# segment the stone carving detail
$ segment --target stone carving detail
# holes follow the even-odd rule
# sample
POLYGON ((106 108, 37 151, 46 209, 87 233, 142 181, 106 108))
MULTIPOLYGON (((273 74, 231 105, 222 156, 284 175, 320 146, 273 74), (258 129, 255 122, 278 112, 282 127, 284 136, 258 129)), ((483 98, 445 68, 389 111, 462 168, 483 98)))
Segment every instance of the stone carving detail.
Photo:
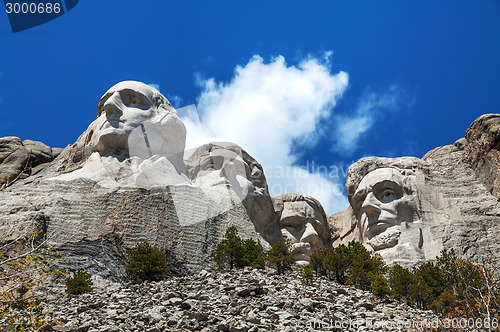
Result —
POLYGON ((363 158, 350 166, 346 184, 346 189, 350 204, 348 210, 329 216, 329 222, 333 235, 333 246, 353 240, 361 241, 369 249, 381 254, 388 264, 398 263, 407 266, 413 266, 426 261, 432 261, 440 253, 441 249, 454 249, 459 255, 472 260, 479 260, 483 257, 498 257, 500 246, 497 235, 500 231, 500 204, 497 200, 499 171, 497 140, 500 123, 500 115, 488 114, 480 117, 472 123, 465 136, 451 145, 439 147, 429 152, 421 159, 412 157, 392 158, 383 158, 373 157, 363 158))
POLYGON ((331 235, 326 216, 321 204, 314 198, 297 194, 285 194, 272 199, 278 217, 282 235, 292 242, 292 253, 298 264, 303 265, 308 264, 311 253, 315 250, 324 246, 331 246, 331 235))
POLYGON ((411 262, 420 262, 435 258, 440 249, 440 245, 433 237, 430 228, 435 220, 425 215, 429 205, 436 193, 425 180, 425 174, 429 172, 427 164, 418 158, 410 157, 396 158, 392 159, 388 158, 369 157, 361 159, 350 167, 346 185, 349 201, 357 221, 356 226, 359 240, 367 245, 369 249, 378 253, 388 261, 404 264, 411 262))
POLYGON ((257 239, 265 249, 285 236, 292 241, 294 254, 299 264, 307 264, 312 251, 322 246, 334 246, 354 240, 362 242, 367 248, 381 255, 390 264, 397 263, 410 266, 434 259, 443 248, 453 248, 460 255, 472 260, 487 256, 498 258, 500 226, 500 158, 499 151, 500 115, 488 114, 478 118, 455 144, 437 148, 429 152, 421 159, 412 157, 392 158, 367 157, 350 166, 345 188, 351 205, 344 211, 327 217, 320 203, 313 198, 295 194, 286 194, 272 199, 269 194, 263 167, 242 148, 232 143, 209 143, 198 148, 184 161, 186 130, 175 109, 157 90, 140 82, 126 81, 117 84, 107 91, 97 105, 97 117, 75 143, 62 150, 48 147, 42 143, 11 137, 0 138, 0 214, 3 218, 0 227, 0 239, 8 241, 39 228, 41 219, 53 246, 65 252, 69 269, 83 267, 103 276, 122 277, 125 250, 140 241, 147 240, 170 252, 174 267, 195 271, 211 265, 216 246, 228 226, 235 225, 243 237, 257 239))
POLYGON ((216 142, 203 145, 197 148, 194 152, 186 161, 189 176, 195 186, 199 186, 210 197, 231 197, 230 205, 241 203, 245 208, 257 231, 268 242, 272 244, 280 240, 281 236, 278 222, 268 190, 267 183, 262 166, 242 148, 232 143, 222 142, 216 142))

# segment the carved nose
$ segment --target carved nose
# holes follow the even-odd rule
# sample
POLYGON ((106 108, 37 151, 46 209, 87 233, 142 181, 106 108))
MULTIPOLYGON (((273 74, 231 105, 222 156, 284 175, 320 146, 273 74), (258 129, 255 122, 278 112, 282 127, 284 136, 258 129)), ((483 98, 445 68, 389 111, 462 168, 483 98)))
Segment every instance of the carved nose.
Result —
POLYGON ((236 173, 236 168, 234 163, 232 162, 230 162, 224 166, 221 170, 221 176, 225 177, 228 179, 235 179, 237 174, 236 173))
POLYGON ((315 244, 318 242, 318 238, 319 238, 318 234, 311 223, 309 222, 307 222, 305 226, 305 230, 300 240, 302 242, 307 242, 314 245, 315 244))
POLYGON ((120 95, 116 92, 115 92, 107 99, 103 106, 103 110, 108 116, 114 114, 122 114, 122 112, 119 106, 119 101, 120 95))
POLYGON ((370 217, 377 215, 381 211, 379 205, 379 200, 374 196, 372 192, 369 192, 366 197, 363 203, 361 208, 361 212, 366 214, 369 218, 370 217))

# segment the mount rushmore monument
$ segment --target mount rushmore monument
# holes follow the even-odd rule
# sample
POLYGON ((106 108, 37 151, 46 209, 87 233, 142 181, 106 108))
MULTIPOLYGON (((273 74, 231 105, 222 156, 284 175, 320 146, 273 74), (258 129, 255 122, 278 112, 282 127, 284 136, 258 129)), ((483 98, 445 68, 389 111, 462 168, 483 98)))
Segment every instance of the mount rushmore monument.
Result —
POLYGON ((346 192, 350 205, 345 211, 328 216, 315 198, 289 193, 274 198, 269 195, 263 167, 241 147, 233 143, 215 142, 197 147, 185 160, 186 129, 170 102, 154 88, 140 82, 124 81, 110 88, 97 103, 97 117, 75 143, 63 149, 51 148, 40 142, 10 137, 0 138, 0 240, 7 241, 41 230, 50 244, 66 256, 65 266, 74 269, 82 267, 104 277, 123 278, 126 250, 141 241, 150 241, 169 253, 172 267, 180 271, 196 271, 211 265, 216 246, 229 226, 235 225, 243 238, 254 238, 265 250, 284 237, 291 241, 293 254, 299 264, 307 264, 312 251, 323 246, 334 246, 354 240, 362 242, 369 250, 379 253, 387 263, 411 266, 434 259, 442 249, 454 248, 461 256, 474 260, 487 256, 498 257, 500 226, 500 186, 499 167, 500 115, 488 114, 478 118, 455 144, 434 149, 421 159, 413 157, 389 158, 367 157, 350 166, 346 184, 346 192))

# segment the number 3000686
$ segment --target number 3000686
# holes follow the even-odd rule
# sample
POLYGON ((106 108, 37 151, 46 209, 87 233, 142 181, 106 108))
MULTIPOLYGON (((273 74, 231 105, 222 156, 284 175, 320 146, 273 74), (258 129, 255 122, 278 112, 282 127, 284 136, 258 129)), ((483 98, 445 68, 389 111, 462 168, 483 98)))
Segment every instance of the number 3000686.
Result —
POLYGON ((60 3, 19 3, 16 2, 12 3, 5 3, 6 9, 6 13, 9 14, 13 13, 16 14, 48 14, 56 13, 56 14, 60 13, 61 9, 60 3))

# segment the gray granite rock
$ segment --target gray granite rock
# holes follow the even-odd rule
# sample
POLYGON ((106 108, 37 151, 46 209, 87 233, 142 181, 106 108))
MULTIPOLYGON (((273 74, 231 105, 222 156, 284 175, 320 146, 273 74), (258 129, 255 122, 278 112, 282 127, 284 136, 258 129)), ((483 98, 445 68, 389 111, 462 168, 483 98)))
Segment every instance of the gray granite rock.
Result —
MULTIPOLYGON (((417 321, 434 321, 439 317, 431 312, 418 310, 394 301, 381 301, 374 299, 371 293, 338 284, 324 278, 316 279, 312 285, 302 285, 298 274, 278 275, 272 270, 250 270, 252 271, 213 272, 213 283, 206 283, 202 273, 188 277, 173 277, 157 283, 135 284, 124 284, 114 291, 104 287, 97 288, 94 292, 76 297, 61 296, 57 299, 41 303, 46 313, 60 322, 52 329, 62 331, 257 331, 287 331, 308 330, 307 326, 316 325, 316 330, 341 330, 346 331, 373 330, 367 322, 382 324, 396 323, 398 319, 404 322, 417 321), (160 302, 163 294, 175 293, 187 294, 178 300, 182 303, 190 300, 186 296, 199 291, 206 297, 197 304, 181 309, 177 306, 163 306, 160 302), (237 293, 237 289, 247 287, 255 280, 261 280, 265 293, 242 297, 237 293), (114 294, 127 294, 131 301, 125 301, 114 294), (225 291, 223 286, 230 284, 236 288, 225 291), (223 297, 228 298, 232 301, 230 305, 225 301, 217 301, 223 297), (86 308, 76 315, 74 308, 86 308), (92 307, 89 303, 102 303, 102 306, 92 307), (343 323, 346 328, 334 327, 343 323), (324 324, 320 329, 318 324, 324 324), (354 324, 360 325, 355 329, 354 324)), ((6 322, 0 321, 0 328, 4 327, 6 322)))
POLYGON ((346 185, 350 205, 347 210, 329 217, 329 222, 334 238, 333 246, 353 240, 364 242, 368 249, 380 253, 387 263, 397 263, 407 266, 413 266, 426 261, 433 261, 442 249, 454 249, 459 255, 477 262, 486 257, 499 258, 500 240, 500 204, 498 200, 499 176, 499 157, 496 144, 500 133, 500 115, 490 115, 480 116, 465 133, 466 139, 461 139, 454 144, 437 148, 429 152, 421 159, 413 157, 391 158, 370 157, 361 159, 350 167, 346 185))

